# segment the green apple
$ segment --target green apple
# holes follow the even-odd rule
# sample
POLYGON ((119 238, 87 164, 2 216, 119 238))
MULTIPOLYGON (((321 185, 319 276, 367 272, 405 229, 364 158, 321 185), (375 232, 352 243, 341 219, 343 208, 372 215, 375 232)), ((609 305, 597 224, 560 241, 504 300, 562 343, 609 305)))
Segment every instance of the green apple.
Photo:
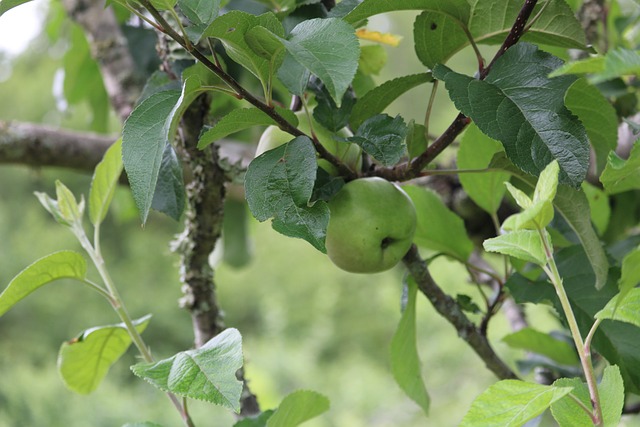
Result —
MULTIPOLYGON (((362 164, 362 155, 360 147, 356 144, 340 142, 333 139, 333 134, 328 130, 312 119, 312 123, 313 129, 320 143, 331 153, 343 162, 354 171, 359 171, 362 164)), ((268 127, 262 134, 257 146, 256 157, 267 151, 278 147, 292 140, 293 136, 274 125, 268 127)), ((298 128, 303 132, 309 135, 311 134, 309 120, 303 110, 295 113, 299 120, 299 124, 298 128)), ((334 176, 338 174, 335 166, 329 162, 323 159, 319 159, 317 164, 330 174, 334 176)), ((352 136, 351 132, 346 128, 339 131, 338 135, 344 137, 352 136)))
POLYGON ((344 270, 355 273, 374 273, 388 270, 397 264, 410 249, 416 227, 416 212, 413 203, 407 194, 397 185, 378 177, 369 177, 347 182, 329 203, 330 218, 326 235, 326 247, 328 256, 335 265, 344 270))

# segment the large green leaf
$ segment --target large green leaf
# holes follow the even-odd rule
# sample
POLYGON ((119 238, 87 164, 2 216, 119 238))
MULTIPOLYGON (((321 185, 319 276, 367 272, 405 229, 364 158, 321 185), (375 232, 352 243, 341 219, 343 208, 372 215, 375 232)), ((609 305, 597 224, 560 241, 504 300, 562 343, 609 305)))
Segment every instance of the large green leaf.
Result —
POLYGON ((450 97, 461 112, 472 119, 485 134, 502 142, 509 157, 517 166, 526 172, 537 176, 553 159, 558 160, 560 167, 560 181, 576 187, 584 180, 589 164, 589 147, 586 132, 579 120, 564 106, 564 94, 575 79, 562 77, 551 79, 546 76, 561 64, 560 60, 530 44, 520 43, 511 48, 497 60, 487 78, 483 81, 453 72, 445 66, 439 64, 434 70, 434 76, 445 81, 450 97))
POLYGON ((236 379, 236 371, 241 368, 243 363, 242 344, 242 337, 236 329, 228 328, 197 349, 178 353, 172 357, 153 363, 139 363, 131 367, 134 374, 144 379, 159 389, 180 396, 210 402, 240 412, 240 398, 242 390, 242 382, 236 379))
POLYGON ((581 78, 575 81, 569 88, 565 96, 565 103, 568 109, 579 118, 585 127, 590 142, 596 154, 597 168, 599 174, 605 167, 608 155, 610 151, 615 149, 617 144, 617 137, 618 119, 615 111, 610 103, 595 86, 589 84, 586 79, 581 78))
POLYGON ((329 409, 330 402, 326 397, 316 392, 307 390, 300 390, 291 393, 284 398, 273 414, 267 419, 266 427, 295 427, 308 420, 316 417, 329 409))
POLYGON ((18 302, 39 288, 56 280, 68 278, 84 281, 86 273, 86 263, 84 258, 79 253, 71 251, 59 251, 39 259, 15 276, 4 291, 0 295, 0 317, 18 302))
POLYGON ((628 323, 640 327, 640 288, 635 288, 624 294, 620 293, 610 300, 604 308, 595 315, 596 318, 603 319, 609 319, 628 323))
MULTIPOLYGON (((95 327, 84 331, 75 338, 62 344, 58 357, 58 370, 66 386, 73 391, 80 394, 89 394, 97 388, 107 374, 111 366, 126 352, 132 341, 124 323, 121 324, 95 327)), ((138 332, 142 333, 146 328, 152 315, 147 315, 133 322, 138 332)))
POLYGON ((553 338, 550 334, 540 332, 532 328, 528 327, 505 336, 502 340, 511 347, 533 352, 543 355, 561 364, 568 365, 573 365, 579 363, 579 360, 575 348, 567 342, 553 338))
POLYGON ((589 413, 588 413, 577 403, 575 399, 579 400, 586 408, 591 408, 591 403, 589 391, 586 383, 582 382, 581 378, 560 378, 552 384, 556 387, 573 387, 571 393, 551 404, 551 409, 553 416, 558 423, 560 427, 580 427, 587 426, 593 423, 589 413))
MULTIPOLYGON (((497 171, 489 171, 480 173, 462 173, 458 176, 464 189, 472 200, 479 206, 490 214, 495 214, 500 206, 506 189, 504 182, 508 181, 510 177, 508 173, 497 171)), ((494 155, 499 152, 504 151, 502 145, 497 141, 488 137, 472 124, 466 130, 461 140, 457 156, 457 165, 460 170, 481 170, 488 167, 494 155)))
POLYGON ((405 0, 401 2, 394 2, 386 0, 365 0, 342 19, 349 23, 355 24, 365 19, 375 15, 394 11, 409 10, 430 10, 445 13, 465 23, 469 20, 470 8, 468 0, 405 0))
POLYGON ((430 73, 417 74, 400 77, 386 82, 370 91, 357 101, 351 114, 350 121, 351 128, 357 129, 368 118, 380 113, 396 99, 404 93, 422 84, 434 81, 430 73))
POLYGON ((186 28, 191 40, 196 43, 198 42, 208 27, 218 15, 221 0, 178 0, 177 3, 180 9, 193 25, 186 28))
POLYGON ((503 380, 492 385, 473 401, 471 408, 460 423, 460 427, 520 427, 546 410, 551 404, 560 399, 571 391, 571 387, 560 387, 548 386, 516 380, 503 380))
POLYGON ((450 14, 428 10, 419 15, 414 22, 414 45, 417 56, 423 64, 429 68, 433 68, 437 63, 445 63, 451 56, 469 43, 469 37, 466 31, 466 22, 462 22, 450 14))
POLYGON ((473 250, 473 244, 466 233, 462 219, 446 207, 438 195, 427 189, 409 185, 402 187, 411 198, 416 208, 417 214, 417 225, 414 239, 415 243, 429 249, 447 254, 463 262, 467 260, 473 250))
POLYGON ((96 167, 92 179, 89 200, 89 211, 92 224, 96 226, 104 220, 123 169, 122 158, 122 140, 118 139, 106 152, 102 160, 96 167))
POLYGON ((407 281, 407 301, 400 321, 391 342, 390 351, 390 363, 392 372, 396 381, 401 388, 412 400, 418 404, 427 416, 429 411, 430 399, 422 378, 421 365, 416 342, 416 305, 417 285, 411 276, 407 281))
POLYGON ((640 139, 634 143, 627 160, 621 159, 615 152, 611 151, 607 160, 607 164, 603 172, 599 178, 608 194, 615 194, 631 190, 640 189, 640 139))
POLYGON ((357 130, 355 135, 347 139, 357 144, 368 154, 385 166, 390 166, 396 164, 402 157, 405 153, 406 149, 404 142, 407 130, 407 127, 400 115, 393 118, 385 114, 378 114, 364 121, 357 130))
POLYGON ((321 80, 338 106, 340 106, 344 94, 351 83, 358 67, 359 49, 359 43, 352 26, 337 18, 328 18, 324 19, 314 19, 303 21, 292 30, 288 39, 281 39, 289 55, 297 62, 321 80))
POLYGON ((329 217, 329 208, 325 202, 319 200, 310 206, 309 202, 312 195, 317 169, 315 150, 310 140, 306 137, 297 137, 288 143, 264 153, 251 162, 245 175, 245 192, 249 207, 255 218, 262 222, 273 217, 273 226, 275 230, 288 236, 302 238, 322 252, 326 251, 324 244, 329 217))

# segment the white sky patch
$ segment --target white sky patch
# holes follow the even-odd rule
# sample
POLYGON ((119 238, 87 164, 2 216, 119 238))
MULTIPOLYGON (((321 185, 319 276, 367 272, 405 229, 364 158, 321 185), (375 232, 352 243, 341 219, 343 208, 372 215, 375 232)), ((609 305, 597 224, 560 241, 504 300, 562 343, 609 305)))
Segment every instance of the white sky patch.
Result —
POLYGON ((26 49, 28 45, 42 30, 44 12, 47 4, 47 0, 34 0, 11 9, 0 17, 0 52, 13 56, 17 55, 26 49))

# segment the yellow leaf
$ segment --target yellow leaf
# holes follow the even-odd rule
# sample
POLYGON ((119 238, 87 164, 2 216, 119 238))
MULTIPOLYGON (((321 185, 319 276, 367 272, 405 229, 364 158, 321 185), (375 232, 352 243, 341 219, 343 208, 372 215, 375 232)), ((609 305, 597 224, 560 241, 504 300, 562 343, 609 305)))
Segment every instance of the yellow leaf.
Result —
POLYGON ((361 39, 366 40, 372 41, 396 47, 398 46, 402 37, 400 36, 389 33, 381 33, 376 31, 372 31, 365 29, 357 29, 356 32, 356 36, 361 39))

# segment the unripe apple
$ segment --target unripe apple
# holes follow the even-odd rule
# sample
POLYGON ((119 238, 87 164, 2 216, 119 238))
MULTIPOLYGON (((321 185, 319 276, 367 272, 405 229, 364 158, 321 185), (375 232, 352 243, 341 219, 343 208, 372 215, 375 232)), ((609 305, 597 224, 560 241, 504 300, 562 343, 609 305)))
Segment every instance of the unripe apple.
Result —
MULTIPOLYGON (((334 140, 331 132, 312 119, 313 129, 319 141, 325 148, 328 151, 339 159, 354 171, 359 171, 362 163, 362 154, 359 146, 352 143, 346 143, 334 140)), ((293 136, 274 125, 268 127, 263 133, 259 141, 255 155, 256 157, 267 151, 278 147, 292 140, 293 136)), ((311 135, 309 121, 304 111, 300 111, 295 113, 299 120, 299 129, 306 134, 311 135)), ((334 176, 338 174, 337 168, 325 159, 318 159, 318 165, 330 174, 334 176)), ((339 136, 346 137, 352 136, 351 132, 345 128, 337 133, 339 136)))
POLYGON ((397 185, 378 177, 369 177, 348 182, 329 203, 330 218, 326 235, 326 247, 328 256, 335 265, 344 270, 355 273, 374 273, 388 270, 397 264, 410 249, 416 227, 416 212, 413 203, 407 194, 397 185))

